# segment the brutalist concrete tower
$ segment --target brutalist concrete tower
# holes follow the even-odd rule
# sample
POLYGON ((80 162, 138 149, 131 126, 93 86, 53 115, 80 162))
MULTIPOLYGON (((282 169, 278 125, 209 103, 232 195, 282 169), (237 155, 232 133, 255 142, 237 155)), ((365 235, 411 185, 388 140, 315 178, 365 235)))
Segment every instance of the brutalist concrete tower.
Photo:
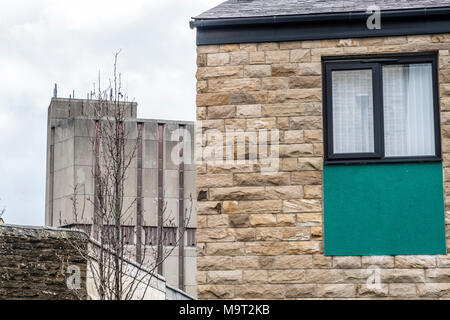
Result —
MULTIPOLYGON (((126 237, 126 243, 136 254, 130 258, 139 260, 144 251, 149 252, 158 247, 159 238, 163 238, 161 250, 171 253, 158 268, 158 272, 166 278, 169 284, 182 290, 196 297, 196 261, 195 234, 196 228, 195 201, 194 127, 194 122, 137 119, 137 103, 125 102, 126 115, 124 125, 128 133, 126 144, 137 146, 130 166, 126 173, 123 207, 129 212, 123 222, 123 233, 126 237), (184 241, 177 241, 179 234, 184 234, 184 241), (143 243, 144 249, 137 247, 137 243, 143 243), (165 237, 158 237, 160 231, 165 237)), ((96 132, 93 112, 96 101, 92 100, 53 98, 48 109, 47 172, 46 179, 46 226, 81 228, 93 236, 95 229, 94 215, 95 209, 96 187, 94 171, 96 158, 95 138, 96 132)), ((151 253, 143 260, 151 264, 151 253)))

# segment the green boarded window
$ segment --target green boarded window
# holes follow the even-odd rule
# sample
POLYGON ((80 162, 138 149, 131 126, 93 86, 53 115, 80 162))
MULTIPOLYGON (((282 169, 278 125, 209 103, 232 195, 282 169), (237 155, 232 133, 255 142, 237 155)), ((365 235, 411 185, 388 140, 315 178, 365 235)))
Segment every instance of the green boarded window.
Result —
POLYGON ((406 164, 377 164, 338 166, 324 166, 324 217, 325 255, 375 255, 446 254, 445 223, 443 193, 442 163, 408 163, 406 164))
POLYGON ((326 60, 323 67, 326 71, 325 88, 325 114, 324 219, 325 255, 376 255, 417 254, 446 254, 443 184, 441 153, 436 55, 426 56, 386 56, 347 60, 326 60))

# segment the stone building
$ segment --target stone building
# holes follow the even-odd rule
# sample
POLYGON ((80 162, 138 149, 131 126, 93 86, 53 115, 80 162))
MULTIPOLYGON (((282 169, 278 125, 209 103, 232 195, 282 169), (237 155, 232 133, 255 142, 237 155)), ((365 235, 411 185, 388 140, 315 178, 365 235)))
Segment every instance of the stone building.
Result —
MULTIPOLYGON (((87 262, 84 255, 89 241, 85 233, 75 230, 41 227, 28 227, 8 225, 0 225, 0 300, 71 300, 98 299, 97 287, 93 279, 92 264, 87 262)), ((132 300, 191 300, 192 298, 183 292, 168 285, 165 278, 153 274, 131 260, 125 259, 123 266, 129 273, 122 279, 133 291, 132 300), (134 282, 130 287, 130 282, 139 278, 140 282, 134 282)))
MULTIPOLYGON (((163 249, 172 253, 158 268, 158 273, 164 276, 170 284, 192 295, 196 295, 196 281, 195 277, 196 263, 195 243, 196 221, 195 208, 192 202, 195 191, 195 167, 193 163, 193 144, 194 124, 189 122, 137 119, 137 103, 125 103, 126 119, 127 145, 136 148, 135 156, 127 172, 124 190, 124 209, 126 208, 128 217, 124 222, 123 230, 128 246, 137 253, 130 258, 137 260, 141 252, 147 252, 145 259, 153 259, 152 254, 157 246, 159 232, 164 233, 163 249), (176 243, 181 231, 179 221, 187 221, 181 225, 186 227, 183 241, 176 243), (136 245, 140 240, 148 248, 139 250, 136 245)), ((95 123, 92 114, 95 100, 52 98, 48 112, 47 172, 46 193, 46 225, 54 227, 67 227, 81 229, 92 235, 93 231, 94 201, 97 192, 94 184, 95 150, 95 123)))
POLYGON ((194 18, 190 26, 197 29, 197 118, 202 128, 202 162, 197 166, 198 218, 197 252, 198 258, 198 296, 202 299, 403 298, 450 298, 450 177, 450 1, 380 1, 380 8, 372 7, 373 1, 256 0, 250 1, 230 0, 194 18), (261 153, 255 145, 272 151, 269 158, 277 165, 262 173, 261 153), (226 156, 219 149, 229 150, 226 161, 219 161, 226 156), (239 139, 244 142, 239 155, 239 139))
POLYGON ((77 249, 85 247, 86 237, 83 233, 69 230, 12 226, 8 225, 0 225, 0 300, 73 300, 86 299, 88 295, 86 288, 87 264, 77 249), (79 278, 79 286, 74 286, 74 290, 69 289, 67 285, 67 278, 76 271, 79 278), (70 265, 72 272, 65 274, 70 265))

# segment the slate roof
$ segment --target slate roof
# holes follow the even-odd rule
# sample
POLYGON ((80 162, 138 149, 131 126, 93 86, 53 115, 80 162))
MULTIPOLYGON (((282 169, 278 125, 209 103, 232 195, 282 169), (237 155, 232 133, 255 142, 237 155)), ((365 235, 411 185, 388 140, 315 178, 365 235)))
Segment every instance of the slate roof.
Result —
POLYGON ((271 16, 298 15, 329 13, 356 12, 366 11, 369 6, 375 4, 383 10, 416 9, 446 7, 450 7, 450 0, 359 0, 229 0, 193 18, 195 19, 210 19, 262 17, 271 16))

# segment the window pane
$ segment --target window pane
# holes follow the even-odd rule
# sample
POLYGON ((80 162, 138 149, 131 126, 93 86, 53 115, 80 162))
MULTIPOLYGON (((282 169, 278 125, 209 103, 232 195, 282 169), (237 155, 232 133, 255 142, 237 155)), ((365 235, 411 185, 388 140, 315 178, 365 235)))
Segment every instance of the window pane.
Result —
POLYGON ((367 153, 374 152, 373 96, 372 81, 372 70, 335 71, 332 72, 333 112, 333 142, 335 154, 356 153, 367 153))
POLYGON ((391 65, 383 67, 384 109, 385 153, 387 157, 412 156, 430 156, 435 155, 434 117, 433 112, 432 64, 412 64, 410 65, 391 65))

